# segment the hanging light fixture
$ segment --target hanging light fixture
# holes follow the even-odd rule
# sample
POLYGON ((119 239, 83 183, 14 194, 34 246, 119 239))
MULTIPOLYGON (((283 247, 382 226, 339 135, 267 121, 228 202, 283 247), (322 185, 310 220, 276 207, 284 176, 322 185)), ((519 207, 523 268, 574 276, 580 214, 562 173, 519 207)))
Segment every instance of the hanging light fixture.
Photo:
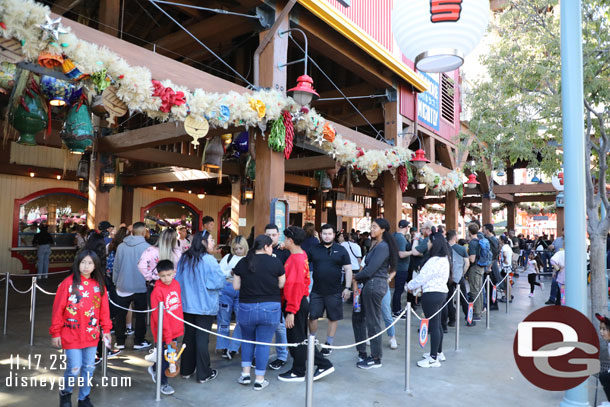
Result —
POLYGON ((326 172, 324 172, 321 177, 320 184, 320 190, 324 193, 325 193, 329 192, 332 188, 332 183, 326 172))
POLYGON ((244 190, 244 200, 248 201, 253 200, 254 196, 254 192, 252 188, 250 187, 245 187, 244 190))
POLYGON ((465 184, 469 189, 473 189, 477 187, 477 185, 480 185, 480 183, 477 179, 476 175, 472 173, 468 176, 468 180, 465 183, 465 184))
POLYGON ((58 174, 57 173, 56 178, 57 180, 61 180, 62 176, 58 174))
POLYGON ((430 160, 426 158, 425 152, 424 150, 420 148, 420 149, 416 150, 413 157, 410 161, 415 167, 417 170, 421 169, 428 163, 430 163, 430 160))
POLYGON ((313 79, 306 74, 298 77, 297 82, 297 86, 288 90, 287 94, 293 98, 295 102, 302 106, 308 105, 315 99, 319 98, 319 94, 315 90, 313 86, 313 79))
POLYGON ((192 190, 188 190, 188 194, 192 194, 192 190))
POLYGON ((174 192, 174 188, 172 188, 174 187, 170 188, 170 192, 174 192))
POLYGON ((333 203, 332 199, 327 199, 325 202, 325 208, 331 208, 333 207, 333 203))
POLYGON ((216 169, 222 167, 222 158, 224 154, 224 150, 222 141, 220 137, 216 136, 209 140, 207 142, 205 149, 205 155, 203 163, 205 167, 216 169))
POLYGON ((101 182, 101 190, 107 192, 114 187, 116 182, 115 171, 114 167, 110 163, 104 167, 102 171, 101 182))
POLYGON ((205 197, 205 193, 203 190, 202 192, 197 194, 197 198, 200 199, 204 199, 205 197))
POLYGON ((79 161, 78 164, 76 174, 77 180, 84 180, 88 178, 89 174, 89 169, 90 159, 89 155, 83 155, 79 161))
POLYGON ((153 190, 157 190, 157 187, 155 186, 152 187, 153 190))
POLYGON ((35 173, 34 172, 30 172, 29 175, 31 178, 35 177, 35 173))
POLYGON ((394 37, 400 49, 405 56, 415 63, 416 69, 426 72, 447 72, 459 68, 463 63, 465 56, 469 54, 480 41, 487 27, 490 11, 489 1, 481 0, 395 0, 392 15, 392 28, 394 37))
POLYGON ((532 183, 539 183, 541 181, 540 178, 539 179, 537 175, 535 175, 531 180, 532 183))
POLYGON ((500 167, 496 173, 497 176, 501 177, 505 176, 505 173, 502 167, 500 167))

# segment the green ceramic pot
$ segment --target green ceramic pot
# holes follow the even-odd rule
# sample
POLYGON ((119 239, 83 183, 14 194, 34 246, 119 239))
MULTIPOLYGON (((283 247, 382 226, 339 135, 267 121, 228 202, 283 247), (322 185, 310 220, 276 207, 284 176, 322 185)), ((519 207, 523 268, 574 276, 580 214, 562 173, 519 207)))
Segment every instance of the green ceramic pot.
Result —
POLYGON ((61 132, 61 138, 64 143, 72 153, 78 154, 82 154, 93 145, 93 142, 95 135, 91 119, 91 115, 88 106, 85 104, 74 104, 69 110, 61 132))
POLYGON ((27 109, 20 103, 12 117, 12 125, 20 134, 19 138, 17 142, 24 145, 32 146, 36 145, 36 134, 46 128, 48 124, 48 116, 43 106, 41 98, 36 94, 32 92, 33 97, 26 92, 23 96, 24 103, 27 109))

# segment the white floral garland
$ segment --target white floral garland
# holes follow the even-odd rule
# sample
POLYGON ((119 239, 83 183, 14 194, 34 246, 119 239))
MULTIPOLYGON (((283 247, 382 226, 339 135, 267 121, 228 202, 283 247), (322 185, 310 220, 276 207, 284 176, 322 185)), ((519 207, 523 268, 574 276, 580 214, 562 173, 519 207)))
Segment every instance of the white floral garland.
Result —
MULTIPOLYGON (((393 175, 398 167, 407 164, 414 153, 407 148, 395 147, 385 150, 366 150, 343 138, 338 133, 332 142, 324 139, 323 130, 326 120, 313 109, 303 113, 293 99, 273 90, 241 94, 236 92, 222 93, 210 93, 200 89, 191 90, 163 79, 161 84, 185 95, 186 104, 172 107, 169 113, 160 112, 161 99, 153 95, 152 74, 146 67, 132 67, 124 59, 105 47, 80 40, 66 26, 68 33, 59 35, 59 41, 54 43, 44 40, 39 25, 44 24, 50 12, 49 8, 32 0, 0 0, 0 19, 3 25, 0 30, 2 37, 9 39, 13 38, 21 42, 23 55, 30 61, 36 61, 40 53, 45 50, 66 55, 83 72, 92 74, 105 69, 118 87, 117 95, 127 106, 131 112, 142 112, 151 118, 166 121, 184 121, 187 116, 205 117, 212 127, 227 128, 231 125, 241 125, 265 129, 267 123, 279 118, 283 109, 291 112, 296 120, 295 129, 304 133, 343 166, 349 165, 363 173, 373 183, 383 171, 390 170, 393 175), (251 107, 251 100, 260 101, 263 107, 260 112, 251 107), (222 114, 228 108, 230 115, 222 114)), ((427 167, 420 171, 420 180, 436 192, 443 193, 457 189, 462 183, 463 174, 459 171, 453 171, 446 178, 427 167)))

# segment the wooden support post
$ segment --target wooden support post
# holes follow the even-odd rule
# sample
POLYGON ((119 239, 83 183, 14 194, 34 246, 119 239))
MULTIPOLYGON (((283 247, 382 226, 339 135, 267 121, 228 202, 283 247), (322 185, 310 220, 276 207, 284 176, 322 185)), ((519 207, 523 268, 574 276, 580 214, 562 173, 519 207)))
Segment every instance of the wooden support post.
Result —
POLYGON ((424 136, 424 149, 427 157, 430 161, 430 162, 434 164, 436 163, 435 150, 435 139, 429 136, 424 136))
POLYGON ((510 231, 515 231, 516 219, 516 208, 515 204, 507 204, 507 230, 510 231))
POLYGON ((563 236, 564 234, 564 227, 565 223, 564 216, 564 208, 558 208, 556 209, 557 229, 556 236, 563 236))
POLYGON ((90 165, 89 182, 88 203, 88 207, 87 224, 90 229, 96 229, 98 224, 102 221, 109 219, 109 211, 110 205, 109 200, 110 192, 102 192, 99 187, 100 183, 101 174, 103 166, 101 159, 101 154, 92 154, 92 157, 90 165))
POLYGON ((418 213, 419 205, 415 204, 412 204, 412 227, 418 228, 418 213))
MULTIPOLYGON (((398 180, 394 178, 388 170, 383 173, 384 189, 384 194, 383 198, 384 202, 384 218, 389 222, 391 230, 396 231, 399 222, 402 218, 402 193, 398 180)), ((400 105, 398 101, 392 102, 388 102, 384 104, 384 137, 389 140, 394 140, 395 146, 398 141, 398 135, 402 130, 402 119, 400 113, 400 105)))
POLYGON ((129 186, 123 186, 122 189, 121 214, 121 222, 126 224, 128 226, 133 224, 133 214, 134 192, 134 188, 129 186))
POLYGON ((315 217, 315 228, 319 233, 323 224, 327 223, 327 212, 324 207, 324 198, 323 194, 319 193, 314 196, 316 196, 315 217))
POLYGON ((488 223, 492 223, 492 207, 491 200, 488 198, 483 197, 482 200, 482 224, 481 226, 488 223))
POLYGON ((445 211, 445 224, 447 230, 458 230, 459 211, 458 202, 457 196, 455 191, 452 191, 446 194, 445 211))
MULTIPOLYGON (((285 169, 283 153, 274 152, 269 148, 266 140, 259 134, 256 138, 255 146, 256 154, 256 172, 254 208, 255 212, 255 235, 264 233, 264 226, 270 222, 270 209, 271 201, 275 198, 284 198, 285 169)), ((260 73, 259 82, 261 86, 273 89, 286 89, 287 69, 281 69, 277 66, 286 62, 289 36, 285 35, 281 37, 275 35, 260 56, 260 73)), ((289 20, 285 18, 278 30, 283 31, 289 29, 289 20)), ((282 7, 279 1, 276 5, 276 16, 280 15, 282 7)), ((267 32, 265 31, 259 34, 261 40, 265 38, 267 32)))
POLYGON ((99 4, 99 19, 101 24, 99 24, 99 30, 106 33, 114 36, 119 37, 119 22, 121 14, 120 3, 122 2, 119 0, 101 0, 99 4))

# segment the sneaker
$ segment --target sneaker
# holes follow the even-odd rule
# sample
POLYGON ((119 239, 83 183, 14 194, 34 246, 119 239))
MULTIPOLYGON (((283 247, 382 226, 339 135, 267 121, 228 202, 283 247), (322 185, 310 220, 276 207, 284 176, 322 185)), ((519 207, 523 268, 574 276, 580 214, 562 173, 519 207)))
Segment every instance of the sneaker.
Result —
POLYGON ((427 358, 417 362, 417 366, 424 368, 436 368, 441 367, 441 364, 439 360, 436 360, 431 358, 427 358))
POLYGON ((255 358, 253 358, 251 363, 251 367, 252 369, 256 369, 256 365, 255 358))
POLYGON ((124 344, 115 343, 114 347, 117 349, 121 349, 119 350, 125 349, 125 344, 123 343, 124 344))
POLYGON ((481 319, 482 319, 480 315, 474 315, 473 317, 473 321, 481 321, 481 319))
POLYGON ((133 329, 129 328, 127 328, 125 332, 125 335, 128 336, 134 335, 135 331, 133 329))
POLYGON ((334 366, 332 366, 326 369, 321 369, 319 368, 315 370, 313 378, 313 381, 316 381, 328 375, 332 374, 335 370, 334 366))
MULTIPOLYGON (((437 354, 437 360, 442 361, 446 361, 446 358, 443 352, 441 352, 437 354)), ((422 355, 424 359, 426 359, 430 358, 430 353, 425 353, 422 355)))
POLYGON ((196 371, 197 370, 193 371, 193 373, 186 375, 181 375, 182 378, 186 380, 191 378, 191 377, 196 371))
POLYGON ((540 282, 540 287, 543 291, 544 289, 544 283, 542 282, 540 282))
POLYGON ((271 368, 273 370, 278 370, 285 365, 286 362, 279 359, 277 359, 269 363, 269 368, 271 368))
MULTIPOLYGON (((321 354, 326 357, 330 355, 332 353, 332 349, 328 348, 324 348, 321 350, 321 354)), ((326 345, 330 345, 327 341, 325 344, 326 345)))
POLYGON ((199 383, 206 383, 215 379, 218 375, 218 371, 216 370, 212 370, 212 372, 207 378, 200 380, 199 379, 199 383))
POLYGON ((399 317, 401 312, 400 311, 398 312, 393 312, 392 315, 394 319, 399 317))
POLYGON ((156 350, 157 352, 157 348, 155 346, 153 349, 149 350, 149 354, 144 357, 145 360, 150 362, 155 363, 156 361, 157 355, 156 350))
POLYGON ((175 393, 175 391, 172 387, 171 385, 167 384, 163 385, 162 385, 160 389, 160 392, 165 395, 171 395, 175 393))
POLYGON ((443 333, 446 334, 448 333, 448 328, 446 327, 442 327, 443 333))
POLYGON ((291 370, 290 370, 286 372, 278 375, 278 380, 286 382, 304 382, 305 380, 305 375, 301 376, 297 375, 291 370))
POLYGON ((476 326, 476 322, 474 320, 470 323, 467 322, 466 325, 467 327, 471 327, 476 326))
POLYGON ((101 364, 102 358, 100 358, 100 357, 96 355, 94 365, 96 365, 97 366, 100 362, 101 364))
POLYGON ((448 327, 454 327, 456 326, 456 322, 454 321, 449 321, 448 323, 448 327))
POLYGON ((72 393, 65 393, 62 391, 60 391, 60 407, 72 407, 71 399, 72 393))
POLYGON ((256 382, 255 380, 254 386, 254 390, 257 391, 263 390, 265 388, 269 385, 269 381, 266 379, 264 379, 263 382, 256 382))
POLYGON ((382 367, 382 365, 380 359, 375 359, 372 357, 368 357, 368 358, 362 361, 357 363, 357 367, 360 368, 365 369, 378 368, 382 367))
POLYGON ((251 382, 251 377, 248 373, 248 375, 241 374, 237 381, 240 384, 245 385, 249 385, 251 382))
POLYGON ((534 296, 533 293, 530 293, 529 296, 529 298, 532 298, 534 296))
POLYGON ((148 372, 151 376, 153 383, 156 383, 156 372, 153 367, 152 365, 150 366, 149 366, 147 370, 148 372))
POLYGON ((145 340, 143 342, 139 343, 134 343, 134 349, 138 350, 147 348, 151 346, 152 344, 149 342, 145 340))
POLYGON ((226 349, 224 349, 221 356, 223 356, 221 357, 228 360, 232 360, 236 353, 235 351, 229 351, 226 349))
POLYGON ((120 353, 121 355, 121 350, 119 349, 108 349, 107 352, 107 358, 110 358, 118 356, 120 353))
POLYGON ((389 345, 391 349, 397 349, 398 347, 398 345, 395 336, 390 338, 389 345))
POLYGON ((78 401, 78 407, 94 407, 88 395, 85 399, 81 400, 78 401))
POLYGON ((555 301, 549 300, 548 299, 545 303, 545 305, 554 305, 555 303, 555 301))
POLYGON ((367 359, 368 357, 367 353, 365 352, 359 352, 358 357, 358 362, 361 362, 367 359))

